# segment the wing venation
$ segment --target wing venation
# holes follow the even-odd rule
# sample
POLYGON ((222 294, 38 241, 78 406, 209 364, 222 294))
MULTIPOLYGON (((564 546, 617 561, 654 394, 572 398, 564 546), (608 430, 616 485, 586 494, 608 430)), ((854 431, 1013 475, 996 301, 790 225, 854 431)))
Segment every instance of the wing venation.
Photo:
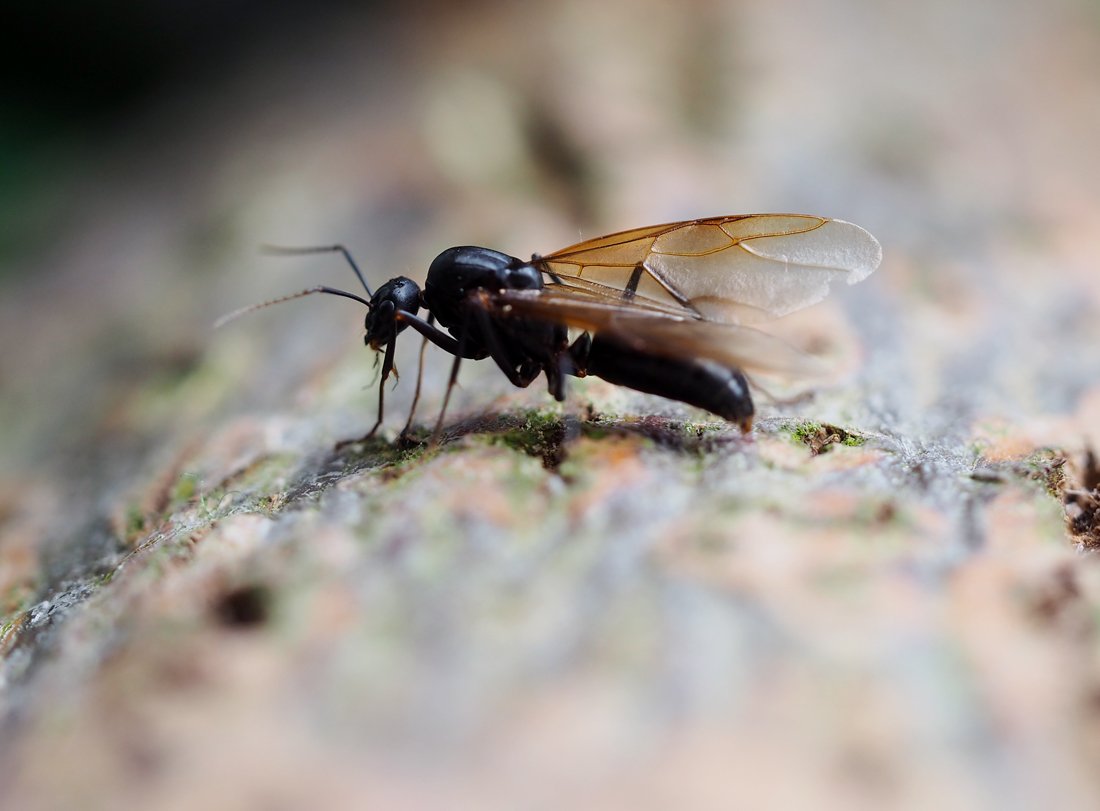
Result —
POLYGON ((807 215, 765 214, 709 218, 629 230, 583 242, 537 259, 554 281, 550 286, 614 300, 629 301, 635 307, 728 324, 746 324, 786 315, 823 299, 832 283, 842 280, 852 285, 869 275, 881 261, 881 246, 867 231, 848 222, 807 215), (644 271, 633 290, 629 289, 636 267, 644 271))

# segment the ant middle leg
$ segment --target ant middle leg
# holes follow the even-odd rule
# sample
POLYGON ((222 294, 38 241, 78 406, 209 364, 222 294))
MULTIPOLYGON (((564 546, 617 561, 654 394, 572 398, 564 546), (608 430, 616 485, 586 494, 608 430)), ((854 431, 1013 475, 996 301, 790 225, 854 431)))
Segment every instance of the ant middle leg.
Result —
MULTIPOLYGON (((407 438, 411 428, 421 393, 426 349, 429 341, 427 337, 423 337, 419 351, 417 373, 415 388, 413 397, 406 422, 399 436, 399 439, 407 438)), ((434 314, 429 313, 427 323, 430 327, 434 322, 434 314)))

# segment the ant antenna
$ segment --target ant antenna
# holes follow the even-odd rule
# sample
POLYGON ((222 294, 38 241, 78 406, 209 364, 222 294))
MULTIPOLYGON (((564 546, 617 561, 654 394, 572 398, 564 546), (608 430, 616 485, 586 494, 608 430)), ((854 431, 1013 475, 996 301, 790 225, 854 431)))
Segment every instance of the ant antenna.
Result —
POLYGON ((261 252, 271 255, 291 256, 338 252, 342 254, 363 286, 367 293, 368 297, 373 297, 373 292, 367 283, 363 274, 346 247, 340 244, 327 246, 289 247, 266 244, 261 246, 261 252))
POLYGON ((240 308, 224 315, 216 321, 213 328, 217 329, 234 320, 251 312, 277 304, 304 297, 312 294, 321 293, 340 296, 354 300, 361 303, 370 308, 370 302, 356 294, 338 289, 325 286, 318 286, 297 293, 240 308))

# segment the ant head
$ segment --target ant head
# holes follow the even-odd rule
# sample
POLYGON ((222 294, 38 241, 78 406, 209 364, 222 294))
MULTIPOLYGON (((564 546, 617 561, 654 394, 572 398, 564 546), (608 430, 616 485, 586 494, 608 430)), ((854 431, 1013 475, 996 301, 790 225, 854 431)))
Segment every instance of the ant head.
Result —
POLYGON ((407 277, 396 277, 379 287, 371 298, 369 308, 365 321, 366 334, 363 341, 373 349, 377 350, 393 341, 398 333, 407 327, 407 323, 398 321, 396 315, 398 311, 416 315, 421 305, 421 291, 419 285, 407 277))

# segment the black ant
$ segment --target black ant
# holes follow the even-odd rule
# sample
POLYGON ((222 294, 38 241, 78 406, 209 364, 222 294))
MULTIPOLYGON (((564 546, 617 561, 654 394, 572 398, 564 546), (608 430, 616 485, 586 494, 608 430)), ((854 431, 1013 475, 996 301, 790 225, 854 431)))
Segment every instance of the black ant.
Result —
POLYGON ((376 434, 384 418, 384 385, 393 370, 397 335, 410 326, 424 337, 414 399, 401 437, 408 435, 419 398, 424 349, 428 340, 455 357, 433 437, 438 437, 462 359, 492 359, 513 385, 524 388, 545 372, 550 394, 563 401, 566 377, 594 375, 610 382, 703 408, 750 431, 755 410, 743 368, 786 373, 808 370, 811 359, 769 335, 744 325, 748 321, 780 316, 820 300, 834 279, 856 282, 870 274, 882 260, 880 244, 862 228, 843 221, 805 215, 767 214, 708 218, 636 229, 589 240, 551 254, 525 261, 488 248, 467 246, 446 249, 431 263, 423 289, 409 277, 397 276, 373 291, 345 246, 267 249, 278 254, 342 253, 369 297, 322 285, 229 314, 219 324, 254 309, 316 293, 343 296, 367 306, 365 345, 384 353, 379 385, 378 419, 364 440, 376 434), (580 331, 571 342, 569 329, 580 331))

